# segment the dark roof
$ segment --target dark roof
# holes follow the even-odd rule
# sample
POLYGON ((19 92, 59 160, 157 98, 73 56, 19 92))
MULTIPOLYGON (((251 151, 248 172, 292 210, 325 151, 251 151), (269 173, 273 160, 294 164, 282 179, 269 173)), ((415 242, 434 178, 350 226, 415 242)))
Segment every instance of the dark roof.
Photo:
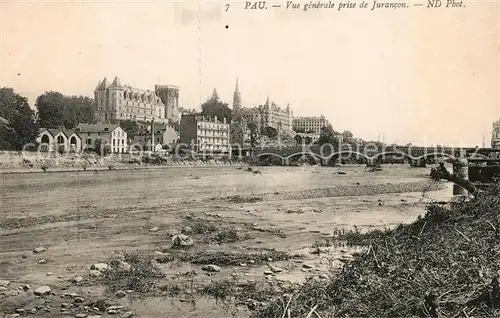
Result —
POLYGON ((116 129, 116 128, 121 127, 117 124, 79 124, 76 128, 78 132, 86 133, 101 132, 105 132, 105 128, 107 128, 109 132, 110 132, 116 129))
POLYGON ((66 137, 69 137, 74 133, 78 135, 78 132, 75 130, 66 129, 58 128, 40 128, 39 130, 39 134, 40 134, 45 131, 48 131, 53 137, 62 132, 66 137))

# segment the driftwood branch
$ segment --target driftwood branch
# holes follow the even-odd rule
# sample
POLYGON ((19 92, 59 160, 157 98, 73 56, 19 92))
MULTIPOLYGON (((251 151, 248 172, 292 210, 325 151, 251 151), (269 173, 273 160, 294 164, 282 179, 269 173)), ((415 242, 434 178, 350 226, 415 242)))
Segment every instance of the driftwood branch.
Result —
POLYGON ((460 186, 465 189, 471 194, 474 196, 476 196, 480 193, 478 189, 470 182, 453 174, 450 174, 446 168, 445 169, 444 163, 441 162, 437 168, 436 167, 436 171, 440 178, 443 179, 450 181, 460 186))

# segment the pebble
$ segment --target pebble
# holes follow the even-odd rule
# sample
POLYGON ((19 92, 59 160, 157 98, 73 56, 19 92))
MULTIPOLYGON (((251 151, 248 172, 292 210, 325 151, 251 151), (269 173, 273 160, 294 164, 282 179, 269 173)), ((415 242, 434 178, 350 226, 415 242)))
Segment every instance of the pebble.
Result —
POLYGON ((73 299, 74 303, 82 303, 84 302, 84 298, 81 297, 77 297, 73 299))
POLYGON ((50 287, 46 286, 40 286, 42 287, 38 287, 34 292, 35 295, 42 296, 47 294, 51 292, 52 291, 50 287))
POLYGON ((10 283, 10 281, 6 280, 0 280, 0 287, 7 287, 10 283))
POLYGON ((272 272, 274 273, 278 273, 283 272, 283 269, 275 266, 270 265, 272 266, 269 266, 272 272))
POLYGON ((128 311, 128 312, 123 313, 121 317, 124 318, 128 318, 133 317, 134 313, 132 311, 128 311))
POLYGON ((100 271, 96 270, 90 270, 89 273, 90 276, 93 277, 98 277, 102 275, 102 273, 100 271))
POLYGON ((46 260, 44 259, 40 259, 38 262, 38 264, 45 264, 46 262, 46 260))
POLYGON ((266 275, 271 276, 275 274, 270 270, 266 270, 265 272, 264 270, 264 275, 266 275))
POLYGON ((312 265, 308 264, 303 264, 303 267, 307 269, 309 269, 313 267, 312 265))
POLYGON ((90 266, 92 267, 89 269, 93 270, 104 271, 108 269, 108 264, 104 263, 97 263, 90 266))
POLYGON ((76 284, 80 283, 84 280, 83 277, 78 276, 73 278, 72 277, 72 282, 76 284))
POLYGON ((48 272, 47 271, 46 276, 50 276, 54 273, 51 272, 48 272))
POLYGON ((77 318, 86 318, 87 316, 88 315, 83 313, 79 313, 74 316, 77 318))
POLYGON ((34 249, 33 252, 36 253, 40 253, 46 251, 46 248, 44 247, 38 247, 34 249))
POLYGON ((159 231, 159 228, 158 227, 154 227, 148 230, 151 232, 155 232, 159 231))
POLYGON ((126 292, 125 292, 121 290, 120 290, 116 292, 115 295, 116 297, 121 298, 125 297, 126 296, 126 292))

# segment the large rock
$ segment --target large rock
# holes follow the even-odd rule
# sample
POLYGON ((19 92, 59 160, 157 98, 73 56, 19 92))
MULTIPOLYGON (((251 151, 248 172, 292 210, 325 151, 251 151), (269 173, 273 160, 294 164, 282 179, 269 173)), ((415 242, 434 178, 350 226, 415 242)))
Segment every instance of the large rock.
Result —
POLYGON ((10 281, 4 280, 0 280, 0 287, 7 287, 10 283, 10 281))
POLYGON ((202 270, 210 272, 220 272, 221 270, 219 266, 214 265, 210 264, 212 265, 206 265, 202 267, 202 270))
POLYGON ((91 266, 90 270, 97 270, 102 272, 103 271, 107 270, 109 266, 107 265, 109 264, 103 263, 97 263, 92 265, 91 266))
POLYGON ((188 236, 183 234, 180 234, 173 236, 172 241, 173 246, 176 247, 188 247, 194 245, 194 241, 188 236))
POLYGON ((34 249, 33 252, 36 253, 40 253, 46 251, 46 248, 44 247, 38 247, 34 249))
POLYGON ((39 296, 43 296, 49 294, 51 292, 51 288, 47 286, 42 286, 35 289, 34 294, 39 296))

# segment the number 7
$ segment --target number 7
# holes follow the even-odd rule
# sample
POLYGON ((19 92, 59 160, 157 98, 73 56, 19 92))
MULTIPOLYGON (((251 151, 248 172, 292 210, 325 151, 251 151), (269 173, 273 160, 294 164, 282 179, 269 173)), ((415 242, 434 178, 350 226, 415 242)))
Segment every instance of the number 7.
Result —
POLYGON ((227 12, 230 6, 230 4, 226 4, 226 10, 225 11, 227 12))

